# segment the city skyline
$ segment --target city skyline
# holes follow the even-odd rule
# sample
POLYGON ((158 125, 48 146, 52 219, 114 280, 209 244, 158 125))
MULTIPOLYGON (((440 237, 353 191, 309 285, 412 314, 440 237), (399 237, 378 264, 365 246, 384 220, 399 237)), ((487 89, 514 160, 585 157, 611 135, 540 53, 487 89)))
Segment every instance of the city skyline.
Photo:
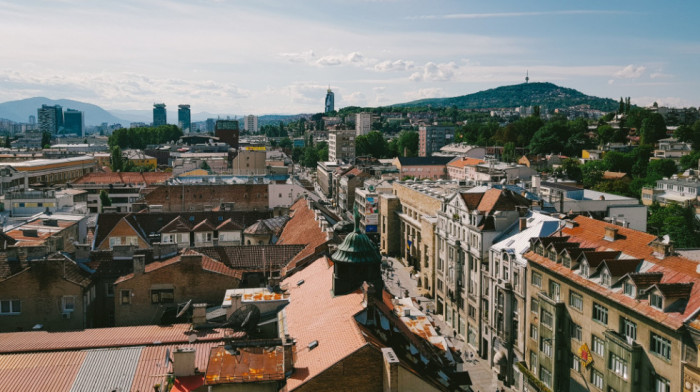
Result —
POLYGON ((335 94, 335 106, 382 106, 424 98, 460 96, 491 88, 524 82, 527 71, 531 82, 550 82, 591 95, 616 99, 627 95, 637 105, 700 106, 700 81, 693 67, 700 58, 700 47, 693 18, 700 9, 695 3, 591 2, 582 7, 547 0, 530 5, 507 0, 496 5, 479 2, 444 2, 425 4, 415 1, 353 1, 245 4, 223 1, 179 1, 100 3, 70 0, 58 2, 2 2, 0 33, 9 38, 5 50, 13 55, 0 59, 0 102, 39 96, 72 99, 96 104, 106 109, 147 110, 155 102, 190 103, 198 112, 268 114, 321 113, 328 84, 335 94))

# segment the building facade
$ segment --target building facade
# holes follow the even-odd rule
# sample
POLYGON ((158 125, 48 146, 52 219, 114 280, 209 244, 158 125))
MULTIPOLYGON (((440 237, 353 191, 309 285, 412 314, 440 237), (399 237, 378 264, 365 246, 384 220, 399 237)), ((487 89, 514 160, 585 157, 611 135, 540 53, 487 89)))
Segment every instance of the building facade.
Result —
POLYGON ((237 150, 239 145, 239 124, 237 120, 217 120, 215 124, 215 136, 219 138, 220 141, 228 144, 232 148, 237 150))
POLYGON ((167 114, 166 105, 163 103, 154 103, 153 108, 153 126, 159 126, 167 124, 167 114))
POLYGON ((62 107, 58 105, 51 106, 49 105, 43 105, 37 109, 38 127, 39 131, 44 132, 48 132, 53 135, 57 134, 59 130, 63 125, 63 114, 62 107))
POLYGON ((250 133, 256 133, 259 131, 258 124, 258 117, 253 115, 249 115, 244 118, 244 130, 248 131, 250 133))
POLYGON ((355 159, 355 137, 356 135, 355 130, 336 130, 329 132, 328 147, 329 145, 329 161, 334 162, 347 162, 352 163, 355 159))
POLYGON ((327 113, 331 113, 335 111, 334 106, 334 94, 330 88, 328 88, 327 93, 325 98, 324 113, 329 114, 327 113))
POLYGON ((434 152, 438 152, 444 146, 451 143, 454 137, 454 127, 432 126, 421 126, 419 129, 419 138, 418 155, 422 157, 431 156, 434 152))
POLYGON ((357 136, 364 135, 368 134, 371 130, 372 120, 372 113, 362 112, 355 115, 355 130, 357 136))
POLYGON ((185 134, 191 132, 191 118, 190 105, 186 104, 178 105, 178 126, 185 134))
POLYGON ((82 111, 71 109, 67 109, 64 115, 64 134, 73 134, 79 137, 84 137, 84 114, 82 111))

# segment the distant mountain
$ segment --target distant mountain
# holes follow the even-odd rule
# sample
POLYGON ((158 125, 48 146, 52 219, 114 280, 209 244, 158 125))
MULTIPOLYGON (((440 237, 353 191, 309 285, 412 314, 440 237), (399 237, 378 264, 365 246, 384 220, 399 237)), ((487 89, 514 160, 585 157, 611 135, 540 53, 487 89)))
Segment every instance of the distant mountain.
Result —
POLYGON ((558 86, 551 83, 525 83, 517 85, 504 86, 467 95, 449 98, 439 98, 425 99, 393 105, 395 107, 417 107, 421 106, 442 107, 448 107, 455 106, 461 109, 475 109, 508 108, 522 106, 531 106, 538 105, 549 109, 564 108, 580 105, 589 105, 591 109, 596 109, 604 111, 612 111, 618 108, 619 103, 612 99, 589 96, 573 89, 558 86))
POLYGON ((51 105, 58 105, 62 106, 64 111, 67 109, 81 110, 84 114, 85 125, 99 125, 105 122, 109 124, 120 123, 124 125, 124 121, 98 106, 92 104, 71 100, 64 99, 54 100, 42 97, 35 97, 26 99, 14 101, 9 101, 4 103, 0 103, 0 117, 17 122, 28 123, 30 115, 37 116, 37 109, 44 104, 51 105))

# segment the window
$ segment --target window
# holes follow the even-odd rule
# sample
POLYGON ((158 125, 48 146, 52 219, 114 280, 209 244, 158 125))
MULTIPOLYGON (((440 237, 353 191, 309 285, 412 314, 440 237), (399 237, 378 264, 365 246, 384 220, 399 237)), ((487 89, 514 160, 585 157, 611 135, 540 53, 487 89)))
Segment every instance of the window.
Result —
POLYGON ((115 296, 114 295, 114 285, 111 283, 106 283, 106 296, 111 297, 115 296))
POLYGON ((582 331, 581 326, 578 325, 574 323, 571 323, 570 328, 570 332, 571 338, 580 341, 582 340, 582 331))
POLYGON ((132 303, 131 302, 131 291, 129 290, 121 290, 120 293, 120 303, 123 305, 132 303))
POLYGON ((63 296, 62 299, 62 312, 66 313, 69 312, 73 312, 75 309, 75 297, 73 296, 63 296))
POLYGON ((551 339, 543 337, 541 337, 540 340, 540 352, 546 356, 551 357, 552 352, 551 339))
POLYGON ((537 287, 541 287, 542 283, 542 275, 536 272, 532 272, 531 281, 532 285, 533 285, 537 287))
POLYGON ((655 388, 654 387, 654 392, 670 392, 670 382, 664 378, 660 377, 657 376, 654 382, 655 388))
POLYGON ((470 305, 468 307, 468 314, 470 318, 475 319, 476 319, 475 308, 474 306, 470 305))
POLYGON ((603 375, 602 373, 592 368, 591 373, 591 383, 597 388, 602 390, 604 382, 603 375))
POLYGON ((601 274, 601 284, 606 287, 610 287, 611 283, 611 278, 609 273, 607 269, 603 269, 602 273, 601 274))
POLYGON ((626 361, 620 357, 612 353, 610 353, 609 365, 609 369, 621 378, 626 379, 628 378, 628 367, 626 361))
POLYGON ((650 305, 655 308, 662 310, 663 310, 663 297, 653 292, 650 296, 650 305))
POLYGON ((608 309, 605 307, 594 302, 593 307, 593 320, 594 320, 600 323, 607 325, 608 321, 608 309))
POLYGON ((549 387, 551 387, 552 381, 552 377, 551 372, 546 368, 541 366, 541 370, 540 379, 543 383, 549 387))
POLYGON ((530 338, 536 341, 538 340, 538 327, 533 324, 531 324, 530 331, 530 338))
POLYGON ((152 304, 165 303, 174 303, 174 289, 156 289, 151 291, 151 300, 152 304))
POLYGON ((539 301, 533 297, 532 299, 531 297, 531 311, 534 313, 539 314, 540 307, 539 306, 539 301))
POLYGON ((575 292, 571 291, 569 297, 569 305, 575 309, 582 311, 583 307, 583 299, 581 295, 575 292))
POLYGON ((0 300, 0 315, 21 314, 21 300, 0 300))
POLYGON ((109 244, 110 248, 112 247, 121 245, 121 238, 119 237, 110 237, 109 240, 109 244))
POLYGON ((554 281, 550 280, 549 283, 549 297, 556 301, 559 301, 560 297, 560 284, 554 281))
POLYGON ((592 351, 596 354, 601 357, 604 357, 604 349, 605 345, 604 341, 600 338, 594 335, 592 337, 592 351))
POLYGON ((537 353, 531 350, 530 355, 530 370, 534 373, 532 374, 537 375, 538 364, 538 360, 537 353))
POLYGON ((628 281, 623 282, 623 290, 624 294, 629 296, 631 297, 635 297, 636 295, 636 286, 628 281))
POLYGON ((543 309, 541 311, 541 324, 545 325, 551 329, 553 326, 553 318, 551 313, 543 309))
POLYGON ((633 340, 636 340, 637 334, 637 328, 636 323, 632 322, 632 321, 625 318, 621 318, 620 324, 621 330, 622 331, 620 331, 622 335, 629 338, 633 340))
POLYGON ((571 359, 571 369, 575 370, 576 371, 580 371, 580 366, 581 366, 579 358, 574 354, 572 352, 571 359))
POLYGON ((650 351, 670 361, 671 348, 671 344, 669 340, 662 337, 652 332, 651 334, 651 338, 650 351))

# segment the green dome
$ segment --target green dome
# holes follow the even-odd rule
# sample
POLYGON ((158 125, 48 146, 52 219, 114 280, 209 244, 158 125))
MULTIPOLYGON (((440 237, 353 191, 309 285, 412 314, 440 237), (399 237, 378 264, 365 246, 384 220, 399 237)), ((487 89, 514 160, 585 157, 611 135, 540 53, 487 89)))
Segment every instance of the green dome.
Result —
POLYGON ((375 246, 366 234, 355 231, 347 235, 342 244, 339 245, 336 251, 331 255, 331 259, 335 262, 356 263, 377 263, 381 262, 381 256, 375 246))

